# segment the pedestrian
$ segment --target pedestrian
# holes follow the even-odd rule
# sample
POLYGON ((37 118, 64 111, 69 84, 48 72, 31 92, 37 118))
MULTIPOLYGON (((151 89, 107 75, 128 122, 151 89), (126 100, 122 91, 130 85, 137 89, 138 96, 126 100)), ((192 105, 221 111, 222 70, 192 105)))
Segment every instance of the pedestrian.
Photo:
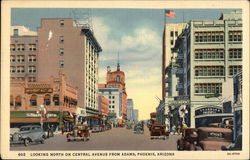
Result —
POLYGON ((51 137, 50 136, 50 131, 51 129, 49 123, 48 125, 47 134, 47 138, 51 137))
POLYGON ((177 128, 178 130, 178 135, 180 135, 181 130, 181 126, 179 124, 177 128))
POLYGON ((62 134, 64 134, 64 122, 63 124, 62 122, 61 127, 62 134))

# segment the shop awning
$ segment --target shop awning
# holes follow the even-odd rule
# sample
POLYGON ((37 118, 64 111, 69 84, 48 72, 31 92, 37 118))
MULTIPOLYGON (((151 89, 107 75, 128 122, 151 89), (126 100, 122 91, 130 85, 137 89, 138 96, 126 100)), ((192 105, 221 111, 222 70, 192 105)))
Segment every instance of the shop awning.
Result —
MULTIPOLYGON (((31 117, 33 118, 10 118, 10 123, 40 123, 41 119, 40 117, 33 117, 35 118, 31 117)), ((57 118, 48 118, 47 120, 43 120, 43 123, 50 122, 59 122, 59 119, 57 118)))

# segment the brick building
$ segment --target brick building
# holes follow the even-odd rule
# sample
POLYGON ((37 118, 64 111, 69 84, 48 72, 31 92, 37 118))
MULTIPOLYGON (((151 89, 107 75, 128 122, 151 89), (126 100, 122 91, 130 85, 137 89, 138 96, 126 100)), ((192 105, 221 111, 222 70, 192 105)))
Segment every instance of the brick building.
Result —
POLYGON ((24 80, 25 75, 29 76, 28 77, 28 81, 36 81, 37 69, 37 64, 38 44, 38 40, 37 33, 29 30, 29 29, 23 26, 12 26, 11 29, 11 34, 10 55, 10 73, 11 79, 17 79, 24 80))
POLYGON ((72 116, 76 111, 77 106, 78 92, 76 88, 74 88, 67 83, 63 74, 60 74, 58 78, 51 77, 46 81, 32 82, 28 82, 28 76, 25 77, 25 80, 11 80, 10 95, 10 102, 11 120, 10 118, 11 127, 15 126, 19 126, 25 124, 35 124, 37 123, 52 124, 56 127, 65 120, 66 125, 73 122, 66 118, 74 118, 72 116), (45 105, 47 112, 47 118, 41 118, 41 105, 45 105))
POLYGON ((45 19, 41 19, 41 25, 38 29, 38 36, 39 46, 38 44, 39 51, 37 67, 37 77, 40 82, 47 79, 51 76, 58 74, 58 72, 64 73, 67 77, 67 81, 73 86, 78 88, 78 107, 76 115, 80 118, 86 116, 99 115, 98 106, 98 60, 99 54, 102 50, 101 47, 95 38, 93 33, 88 27, 76 25, 72 18, 47 18, 45 19))

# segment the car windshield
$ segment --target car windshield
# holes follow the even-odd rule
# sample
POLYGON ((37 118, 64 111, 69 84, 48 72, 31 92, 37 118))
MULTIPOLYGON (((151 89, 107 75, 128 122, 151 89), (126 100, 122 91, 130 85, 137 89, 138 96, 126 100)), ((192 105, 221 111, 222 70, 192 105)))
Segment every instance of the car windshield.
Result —
POLYGON ((20 131, 29 131, 30 129, 30 127, 22 127, 21 126, 20 131))

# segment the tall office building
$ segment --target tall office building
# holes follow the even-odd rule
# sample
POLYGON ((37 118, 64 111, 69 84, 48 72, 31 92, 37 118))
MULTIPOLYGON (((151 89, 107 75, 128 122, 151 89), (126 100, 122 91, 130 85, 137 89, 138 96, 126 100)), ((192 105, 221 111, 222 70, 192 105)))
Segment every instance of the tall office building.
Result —
POLYGON ((36 81, 37 69, 37 65, 38 45, 38 40, 37 33, 29 30, 29 29, 23 26, 12 26, 11 29, 11 34, 10 55, 10 67, 11 79, 15 79, 24 80, 26 75, 28 77, 28 81, 32 82, 36 81))
POLYGON ((93 115, 99 115, 98 108, 98 60, 99 54, 102 50, 93 33, 88 27, 79 26, 74 23, 73 19, 69 18, 46 18, 41 20, 41 25, 38 29, 38 34, 39 50, 37 66, 37 79, 40 81, 49 79, 49 77, 57 75, 61 73, 65 74, 69 83, 74 86, 78 88, 78 105, 79 107, 76 114, 80 116, 93 115))
POLYGON ((117 70, 115 71, 111 71, 109 67, 107 69, 107 80, 106 84, 108 88, 111 87, 118 87, 122 94, 121 100, 122 106, 122 118, 125 119, 127 118, 127 96, 125 84, 125 74, 124 72, 120 70, 120 65, 118 62, 117 66, 117 70))
POLYGON ((133 121, 133 114, 134 106, 133 99, 127 99, 127 120, 132 121, 133 121))
POLYGON ((187 106, 189 111, 190 123, 189 121, 191 127, 197 127, 206 126, 210 123, 217 122, 221 122, 226 118, 232 117, 234 115, 225 111, 229 109, 223 107, 223 96, 227 90, 222 88, 222 84, 233 77, 238 72, 242 70, 242 57, 243 53, 242 46, 242 13, 237 11, 229 13, 223 13, 218 20, 195 21, 191 21, 185 30, 177 41, 176 50, 178 50, 178 54, 181 61, 180 69, 183 70, 183 83, 178 85, 182 85, 182 94, 189 96, 190 103, 187 106))
POLYGON ((180 34, 181 34, 187 24, 185 23, 175 23, 173 24, 165 24, 164 28, 163 37, 162 64, 162 100, 164 100, 166 96, 169 97, 169 96, 173 96, 177 94, 174 87, 171 85, 171 81, 177 81, 175 77, 170 77, 172 76, 168 74, 168 67, 170 67, 172 62, 173 63, 175 62, 175 58, 177 55, 177 54, 174 50, 175 42, 180 34))

